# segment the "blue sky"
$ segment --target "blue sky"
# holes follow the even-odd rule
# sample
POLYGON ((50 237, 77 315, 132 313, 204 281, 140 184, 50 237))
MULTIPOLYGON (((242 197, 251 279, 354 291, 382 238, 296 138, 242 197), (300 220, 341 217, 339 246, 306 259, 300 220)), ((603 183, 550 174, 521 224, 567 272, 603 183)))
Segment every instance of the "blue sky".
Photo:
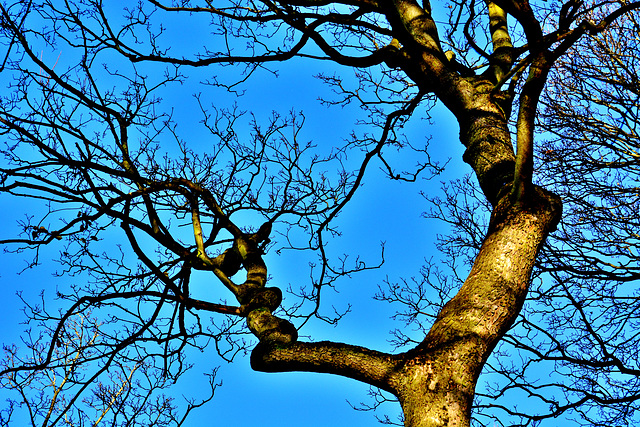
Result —
MULTIPOLYGON (((333 248, 377 261, 381 241, 386 241, 384 270, 361 273, 350 280, 342 280, 338 293, 331 292, 326 295, 325 304, 344 308, 348 302, 353 305, 353 311, 336 327, 317 322, 306 326, 302 333, 316 340, 334 340, 390 351, 389 330, 401 325, 389 320, 395 309, 385 303, 373 301, 372 296, 387 275, 392 279, 416 275, 425 258, 439 256, 433 247, 435 234, 442 231, 442 224, 420 217, 427 205, 417 192, 433 187, 438 188, 439 180, 409 184, 390 181, 380 172, 379 164, 374 163, 368 172, 364 185, 338 220, 343 237, 331 244, 333 248)), ((175 396, 182 394, 198 396, 199 389, 206 391, 207 379, 201 374, 220 365, 219 377, 223 382, 212 402, 195 412, 187 425, 197 425, 213 419, 221 423, 232 422, 235 427, 253 426, 257 420, 266 426, 303 425, 308 426, 367 426, 377 424, 371 413, 354 411, 349 404, 370 403, 367 393, 368 386, 349 379, 323 374, 294 373, 268 374, 251 371, 247 358, 240 358, 230 365, 218 358, 213 347, 209 352, 193 354, 188 360, 195 365, 193 372, 173 390, 175 396), (242 402, 249 395, 260 396, 258 405, 245 406, 242 402)), ((267 117, 272 109, 288 111, 291 107, 302 110, 307 117, 306 136, 318 144, 333 144, 348 135, 354 118, 339 107, 329 108, 317 105, 315 88, 321 88, 320 83, 309 75, 314 70, 305 70, 304 75, 292 62, 290 69, 281 70, 280 78, 267 74, 253 82, 260 89, 252 93, 250 86, 246 95, 234 101, 244 108, 252 108, 258 117, 267 117)), ((22 325, 16 324, 22 320, 21 303, 14 293, 21 289, 29 300, 37 299, 41 289, 45 289, 47 300, 52 299, 56 286, 65 287, 67 279, 51 277, 51 270, 57 268, 48 260, 55 257, 57 250, 52 247, 44 250, 41 257, 44 266, 16 275, 23 265, 24 254, 5 255, 0 271, 0 296, 10 303, 3 317, 0 338, 3 343, 15 342, 22 325)), ((462 150, 457 139, 457 126, 443 111, 433 127, 418 118, 414 119, 416 138, 425 138, 428 131, 434 135, 432 147, 446 156, 456 157, 446 169, 453 175, 468 172, 460 160, 462 150)), ((267 258, 269 272, 273 277, 272 284, 284 287, 299 280, 308 280, 308 268, 305 261, 292 268, 290 259, 298 254, 284 253, 280 256, 273 254, 267 258)), ((23 200, 3 200, 2 221, 1 238, 14 230, 12 221, 21 216, 28 205, 37 210, 37 203, 23 200)), ((396 404, 386 404, 383 412, 395 416, 400 409, 396 404)), ((184 87, 179 87, 176 96, 184 96, 184 87)))
MULTIPOLYGON (((434 244, 436 234, 445 231, 442 224, 420 217, 427 207, 419 191, 437 193, 441 179, 461 176, 471 171, 461 160, 463 148, 459 142, 457 123, 447 111, 437 107, 432 124, 422 119, 419 111, 411 121, 407 132, 412 142, 421 145, 430 135, 432 154, 439 160, 452 159, 443 176, 431 181, 420 180, 413 184, 393 182, 382 175, 379 162, 374 162, 367 173, 364 185, 338 219, 343 236, 330 244, 335 250, 361 256, 375 263, 379 255, 380 242, 385 241, 385 264, 382 270, 362 273, 341 282, 337 292, 326 294, 325 305, 343 307, 350 302, 354 311, 336 327, 317 322, 310 323, 301 331, 315 340, 342 341, 390 352, 389 330, 400 325, 389 320, 395 308, 373 300, 372 296, 386 277, 392 280, 416 275, 425 258, 438 257, 434 244)), ((193 353, 189 358, 195 369, 172 392, 173 396, 190 395, 196 397, 206 385, 206 379, 202 374, 220 365, 219 377, 223 382, 211 403, 194 413, 187 425, 231 424, 235 427, 252 426, 258 421, 265 426, 303 425, 308 426, 368 426, 377 424, 371 413, 354 411, 348 403, 370 402, 366 395, 369 386, 336 376, 300 373, 268 374, 252 372, 247 358, 239 358, 231 365, 224 363, 212 349, 204 353, 193 353), (250 406, 244 403, 245 399, 252 399, 250 406)), ((221 91, 209 91, 208 96, 218 107, 228 107, 235 103, 242 109, 252 111, 259 121, 267 119, 273 110, 285 113, 292 109, 304 112, 307 119, 302 138, 311 140, 320 147, 334 146, 342 143, 363 113, 355 106, 326 108, 317 101, 319 94, 328 94, 327 87, 312 76, 320 72, 338 72, 349 81, 353 71, 325 62, 301 60, 274 66, 280 76, 258 71, 244 87, 246 94, 239 98, 221 91)), ((40 252, 41 266, 18 275, 30 254, 4 254, 0 269, 0 297, 8 303, 1 319, 0 342, 7 343, 18 342, 23 326, 20 300, 14 294, 20 290, 29 301, 36 301, 42 288, 50 302, 57 288, 65 289, 71 281, 83 278, 53 278, 52 273, 58 266, 52 262, 60 248, 54 243, 40 252)), ((185 138, 198 146, 204 137, 197 128, 197 121, 194 117, 195 101, 191 95, 200 90, 196 83, 201 76, 219 73, 233 73, 235 69, 211 67, 203 70, 184 70, 195 75, 186 85, 175 85, 164 94, 163 108, 172 108, 185 138)), ((285 253, 280 256, 271 253, 266 260, 274 284, 283 288, 300 280, 308 280, 308 265, 301 260, 294 266, 291 261, 296 255, 285 253)), ((0 213, 0 238, 8 238, 16 231, 15 222, 26 214, 43 208, 35 201, 10 199, 3 195, 0 213)), ((197 32, 189 31, 177 32, 184 37, 173 46, 206 38, 205 28, 197 32)), ((399 165, 415 161, 411 152, 404 152, 390 158, 399 165)), ((394 416, 400 411, 396 404, 388 404, 382 412, 394 416)), ((64 66, 67 53, 61 51, 59 68, 64 66)), ((355 164, 360 160, 355 156, 349 160, 355 164)), ((55 60, 56 52, 49 52, 49 57, 55 60)))
MULTIPOLYGON (((463 149, 458 139, 458 126, 450 114, 438 105, 431 113, 432 122, 424 119, 424 107, 419 108, 407 126, 406 133, 412 143, 419 146, 431 138, 430 153, 436 161, 451 159, 444 174, 432 181, 419 180, 414 184, 390 181, 384 175, 377 160, 370 165, 362 187, 335 221, 343 233, 341 237, 330 241, 328 248, 332 256, 343 253, 374 263, 378 262, 380 243, 385 242, 385 264, 382 269, 365 272, 339 282, 336 291, 329 290, 323 296, 323 304, 328 312, 334 304, 339 311, 351 303, 352 312, 335 327, 318 321, 310 321, 301 332, 303 339, 342 341, 384 351, 391 351, 389 330, 403 325, 389 320, 397 308, 372 299, 381 283, 417 276, 425 259, 439 260, 435 245, 436 234, 448 232, 445 224, 421 218, 428 205, 419 193, 440 194, 440 181, 461 177, 471 171, 461 160, 463 149)), ((182 69, 188 77, 184 84, 172 84, 163 89, 158 112, 172 112, 180 135, 195 152, 207 150, 212 139, 200 123, 201 117, 194 94, 202 92, 203 104, 225 109, 235 105, 254 114, 258 123, 266 123, 274 110, 284 115, 291 110, 302 111, 307 119, 299 139, 312 141, 322 152, 341 146, 352 131, 362 133, 369 130, 378 138, 380 131, 355 124, 367 117, 367 113, 354 104, 327 108, 318 101, 318 97, 331 97, 331 90, 313 75, 338 73, 348 85, 355 85, 353 70, 324 61, 297 59, 286 63, 268 65, 277 74, 261 69, 237 89, 247 92, 242 97, 198 83, 214 76, 228 82, 239 79, 239 68, 214 66, 200 69, 182 69)), ((376 426, 372 413, 354 411, 348 403, 372 403, 367 397, 368 386, 336 376, 300 373, 263 374, 251 371, 247 357, 239 357, 231 366, 220 359, 210 346, 204 353, 190 351, 187 361, 195 366, 170 392, 178 401, 183 396, 197 398, 206 392, 207 380, 203 374, 220 366, 218 378, 223 384, 210 404, 194 413, 187 425, 229 424, 238 427, 259 424, 269 426, 376 426)), ((24 328, 21 302, 15 293, 20 291, 29 302, 37 304, 42 290, 50 309, 65 308, 53 298, 57 290, 67 291, 72 284, 87 280, 83 275, 58 277, 52 275, 60 266, 54 262, 64 242, 55 241, 39 251, 40 267, 19 274, 34 253, 4 254, 0 266, 0 296, 6 303, 0 322, 0 343, 20 343, 20 334, 24 328)), ((204 46, 214 47, 222 41, 210 35, 207 16, 163 15, 162 25, 166 26, 165 41, 175 56, 189 55, 204 46)), ((273 285, 285 289, 309 282, 309 262, 315 255, 284 251, 280 256, 273 251, 265 257, 273 285)), ((3 193, 0 199, 0 240, 16 236, 16 221, 44 212, 44 206, 36 200, 12 199, 3 193)), ((34 45, 45 62, 63 73, 81 54, 68 48, 47 49, 34 45)), ((217 297, 218 293, 211 291, 211 276, 202 273, 193 276, 192 291, 204 299, 217 297)), ((401 169, 415 162, 414 152, 404 150, 396 155, 388 151, 390 161, 401 169)), ((131 66, 115 53, 103 52, 100 60, 126 73, 131 66)), ((126 239, 116 225, 101 242, 106 252, 126 239)), ((136 67, 158 81, 164 65, 142 63, 136 67)), ((517 402, 546 409, 547 404, 515 390, 517 402)), ((260 226, 253 215, 233 217, 240 227, 260 226)), ((354 150, 349 154, 347 165, 356 169, 365 153, 354 150)), ((249 138, 248 116, 236 128, 241 140, 249 138)), ((103 89, 115 83, 104 72, 96 71, 103 89)), ((394 404, 384 406, 381 414, 397 415, 399 408, 394 404)), ((176 155, 176 147, 165 134, 167 143, 161 148, 176 155)), ((132 3, 123 0, 108 2, 108 7, 117 8, 132 3)), ((503 360, 521 363, 520 357, 508 355, 503 360)), ((286 308, 296 302, 289 296, 282 304, 286 308)), ((548 375, 544 365, 539 373, 544 380, 548 375)), ((0 83, 5 85, 7 77, 6 73, 0 75, 0 83)), ((462 267, 457 273, 463 278, 467 274, 462 267)))

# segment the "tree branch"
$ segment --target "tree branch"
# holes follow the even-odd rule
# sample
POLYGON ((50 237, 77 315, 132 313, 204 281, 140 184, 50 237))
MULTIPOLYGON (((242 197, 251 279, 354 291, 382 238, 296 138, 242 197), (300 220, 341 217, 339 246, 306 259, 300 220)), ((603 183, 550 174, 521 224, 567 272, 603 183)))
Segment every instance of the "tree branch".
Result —
POLYGON ((398 379, 396 375, 403 363, 402 357, 388 354, 353 345, 323 341, 315 343, 303 342, 296 342, 286 345, 273 345, 262 343, 258 344, 251 354, 251 365, 254 370, 265 372, 287 372, 300 371, 337 374, 370 384, 392 393, 396 391, 398 379))

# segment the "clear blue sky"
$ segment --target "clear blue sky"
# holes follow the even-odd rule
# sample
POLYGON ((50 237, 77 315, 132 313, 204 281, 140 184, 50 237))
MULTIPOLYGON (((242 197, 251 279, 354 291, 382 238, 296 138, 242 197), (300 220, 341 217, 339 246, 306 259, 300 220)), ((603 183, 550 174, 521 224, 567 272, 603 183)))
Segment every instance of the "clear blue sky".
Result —
MULTIPOLYGON (((388 331, 400 325, 389 320, 395 309, 371 298, 387 275, 391 280, 416 275, 424 259, 439 256, 433 247, 436 233, 443 231, 442 224, 420 218, 427 206, 418 191, 437 192, 440 179, 409 184, 388 181, 380 171, 378 163, 373 163, 367 174, 364 186, 338 220, 344 236, 331 245, 341 251, 377 261, 380 241, 386 241, 386 264, 382 270, 363 273, 340 283, 339 293, 328 294, 324 304, 342 307, 353 304, 353 312, 336 327, 313 322, 300 332, 317 340, 343 341, 389 352, 388 331)), ((219 377, 223 382, 212 402, 195 413, 187 425, 231 425, 235 427, 254 426, 258 420, 265 426, 368 426, 377 424, 371 413, 354 411, 347 403, 370 402, 366 395, 369 386, 336 376, 303 373, 269 374, 252 372, 247 358, 239 358, 232 366, 219 359, 212 348, 204 353, 194 353, 188 360, 195 365, 193 373, 176 387, 174 396, 196 394, 206 386, 206 379, 200 374, 220 365, 219 377), (245 399, 253 399, 251 404, 244 403, 245 399)), ((254 112, 259 120, 266 120, 273 110, 285 113, 292 109, 303 111, 307 119, 303 137, 323 147, 339 145, 348 135, 361 113, 357 107, 322 107, 317 100, 320 93, 328 94, 327 87, 312 76, 320 71, 329 72, 334 70, 349 79, 353 71, 326 63, 303 60, 275 66, 280 77, 260 71, 243 88, 248 91, 240 98, 215 92, 215 104, 226 108, 236 101, 240 108, 254 112)), ((41 252, 42 267, 17 275, 29 254, 5 254, 0 265, 0 293, 6 308, 1 318, 0 339, 3 343, 17 342, 23 326, 18 324, 22 319, 21 302, 14 294, 22 290, 27 300, 36 301, 40 291, 44 288, 46 300, 51 300, 57 287, 65 288, 71 281, 83 278, 55 278, 50 274, 58 267, 51 262, 60 249, 55 242, 41 252)), ((458 125, 446 111, 436 109, 433 126, 416 114, 407 133, 418 146, 433 135, 431 146, 436 159, 452 159, 443 178, 460 177, 470 170, 461 160, 462 148, 458 140, 458 125)), ((162 108, 175 110, 177 122, 193 120, 196 103, 190 95, 202 89, 197 86, 197 76, 234 72, 232 68, 210 68, 195 72, 196 77, 183 86, 175 85, 165 96, 162 108)), ((290 283, 309 278, 306 262, 293 266, 286 252, 282 256, 270 255, 267 260, 273 284, 284 288, 290 283)), ((8 238, 16 231, 15 222, 24 215, 43 208, 33 201, 8 199, 3 195, 0 213, 0 238, 8 238)), ((197 31, 190 25, 187 30, 176 32, 184 37, 174 42, 174 46, 192 42, 205 44, 206 26, 197 31)), ((198 142, 204 133, 189 124, 181 124, 183 138, 198 142)), ((394 159, 398 165, 413 161, 413 155, 409 151, 394 159)), ((382 413, 395 414, 400 410, 396 405, 387 405, 382 413)), ((65 59, 64 51, 61 55, 61 67, 65 59)), ((164 22, 170 28, 173 22, 164 22)))

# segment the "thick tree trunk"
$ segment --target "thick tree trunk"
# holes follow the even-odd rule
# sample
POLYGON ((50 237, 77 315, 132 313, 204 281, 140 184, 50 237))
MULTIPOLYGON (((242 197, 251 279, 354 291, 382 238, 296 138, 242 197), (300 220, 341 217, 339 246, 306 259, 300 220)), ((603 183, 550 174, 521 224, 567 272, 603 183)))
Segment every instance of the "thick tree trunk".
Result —
MULTIPOLYGON (((524 302, 536 257, 549 232, 554 229, 561 215, 561 202, 557 196, 526 182, 527 191, 511 192, 517 163, 507 123, 512 100, 504 93, 495 91, 495 84, 481 76, 463 77, 449 71, 436 53, 426 49, 423 53, 422 69, 412 68, 411 72, 417 76, 423 72, 425 92, 433 82, 438 82, 436 93, 458 120, 461 130, 460 139, 466 148, 463 159, 473 168, 483 192, 494 208, 485 239, 467 279, 455 297, 444 306, 423 342, 408 353, 391 355, 340 343, 305 343, 284 339, 262 339, 251 355, 254 369, 272 372, 296 370, 333 373, 363 381, 393 393, 399 398, 404 412, 406 427, 468 426, 476 383, 484 364, 497 343, 514 322, 524 302)), ((405 0, 407 8, 411 9, 412 0, 405 0)), ((410 27, 414 21, 404 23, 410 27)))
POLYGON ((424 341, 413 351, 406 354, 406 364, 400 369, 396 392, 404 410, 406 427, 469 426, 470 412, 476 381, 485 362, 498 341, 513 323, 520 310, 526 295, 535 258, 548 233, 557 223, 562 205, 557 197, 537 188, 532 199, 524 203, 512 203, 507 196, 502 198, 494 210, 488 233, 467 279, 457 295, 445 305, 424 341))

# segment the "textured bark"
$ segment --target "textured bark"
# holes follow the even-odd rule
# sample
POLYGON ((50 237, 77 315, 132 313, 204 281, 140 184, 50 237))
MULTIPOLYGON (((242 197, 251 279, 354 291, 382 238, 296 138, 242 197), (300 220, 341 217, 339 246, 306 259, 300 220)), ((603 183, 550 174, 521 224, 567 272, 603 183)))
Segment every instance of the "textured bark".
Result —
POLYGON ((467 147, 462 159, 474 169, 480 186, 488 200, 495 205, 500 197, 500 192, 504 187, 512 182, 516 160, 507 126, 505 109, 498 104, 501 99, 491 95, 488 89, 485 93, 478 93, 473 96, 474 101, 469 103, 464 110, 457 115, 461 129, 461 142, 467 147))
POLYGON ((261 342, 253 351, 251 357, 251 362, 253 369, 266 372, 278 372, 301 371, 338 374, 370 384, 390 392, 394 392, 398 383, 398 372, 404 361, 403 355, 395 356, 361 347, 347 344, 330 342, 319 342, 315 343, 299 342, 285 345, 261 342))
POLYGON ((456 426, 468 426, 470 419, 470 412, 476 381, 485 362, 498 341, 513 323, 519 312, 525 299, 535 258, 548 233, 556 226, 561 212, 561 201, 554 195, 537 188, 532 198, 525 203, 513 203, 508 196, 503 197, 494 210, 488 233, 467 279, 457 295, 445 305, 426 338, 416 350, 407 354, 409 358, 401 373, 402 379, 397 391, 404 410, 407 427, 456 426))

